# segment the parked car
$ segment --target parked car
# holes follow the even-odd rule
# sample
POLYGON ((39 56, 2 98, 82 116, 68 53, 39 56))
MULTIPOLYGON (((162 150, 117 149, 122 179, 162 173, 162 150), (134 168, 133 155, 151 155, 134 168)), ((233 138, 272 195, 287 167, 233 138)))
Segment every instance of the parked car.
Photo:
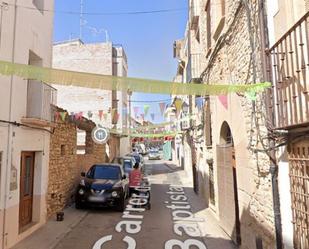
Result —
POLYGON ((112 163, 116 163, 122 165, 124 171, 127 177, 128 177, 130 172, 133 170, 133 166, 135 165, 136 161, 134 157, 130 156, 125 156, 127 157, 117 157, 113 159, 112 163))
POLYGON ((123 211, 125 207, 125 200, 128 195, 128 180, 121 165, 117 164, 96 164, 91 167, 87 173, 82 172, 81 175, 83 177, 77 189, 75 197, 75 204, 77 209, 83 208, 86 204, 91 204, 103 206, 110 206, 114 207, 119 211, 123 211))
POLYGON ((131 160, 132 162, 132 168, 134 164, 135 166, 136 161, 134 157, 132 156, 126 156, 124 157, 115 157, 112 161, 112 163, 120 164, 120 165, 124 166, 124 160, 131 160))
POLYGON ((148 159, 151 160, 160 160, 161 158, 161 157, 158 150, 150 150, 149 154, 148 155, 148 159))
POLYGON ((143 171, 144 169, 144 160, 143 156, 135 152, 134 152, 130 154, 125 155, 128 156, 135 157, 133 158, 137 161, 135 162, 138 162, 141 170, 143 171))

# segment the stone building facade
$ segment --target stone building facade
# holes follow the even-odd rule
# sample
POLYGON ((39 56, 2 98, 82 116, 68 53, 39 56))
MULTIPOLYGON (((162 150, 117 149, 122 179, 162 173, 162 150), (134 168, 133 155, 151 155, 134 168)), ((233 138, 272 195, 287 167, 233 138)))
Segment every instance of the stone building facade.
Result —
MULTIPOLYGON (((107 159, 105 149, 105 145, 96 144, 92 139, 91 135, 92 129, 96 127, 95 123, 84 118, 80 120, 75 120, 67 114, 64 121, 59 115, 55 123, 54 131, 50 140, 50 151, 49 172, 47 198, 47 215, 49 217, 69 205, 74 201, 74 195, 78 184, 80 180, 80 173, 88 170, 93 164, 98 163, 106 162, 107 159), (77 130, 79 129, 86 132, 85 154, 77 154, 77 130)), ((57 107, 56 112, 66 112, 66 111, 57 107)))
MULTIPOLYGON (((258 94, 252 99, 243 94, 231 93, 225 96, 205 96, 205 103, 203 111, 197 109, 195 102, 197 96, 189 97, 190 112, 197 116, 188 129, 184 129, 185 135, 182 142, 185 165, 189 159, 191 167, 184 166, 194 179, 196 191, 200 196, 205 198, 207 205, 217 218, 221 226, 239 248, 249 249, 257 248, 257 244, 262 244, 264 249, 273 249, 276 245, 272 188, 272 176, 270 172, 270 161, 265 149, 268 145, 267 137, 265 100, 263 94, 258 94)), ((184 68, 182 73, 183 81, 187 83, 200 82, 204 84, 251 84, 265 81, 262 54, 264 50, 261 34, 263 31, 260 22, 262 15, 260 1, 204 0, 190 0, 189 5, 189 16, 187 32, 187 42, 180 49, 186 50, 187 58, 180 58, 184 68)))

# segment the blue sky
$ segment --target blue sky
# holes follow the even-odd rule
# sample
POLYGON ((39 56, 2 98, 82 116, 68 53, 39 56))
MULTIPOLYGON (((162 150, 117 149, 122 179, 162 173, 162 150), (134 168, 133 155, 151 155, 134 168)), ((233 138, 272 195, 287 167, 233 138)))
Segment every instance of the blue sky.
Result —
MULTIPOLYGON (((93 13, 105 13, 147 11, 167 9, 180 9, 176 11, 164 13, 159 13, 132 15, 85 15, 86 25, 97 29, 98 30, 103 29, 108 30, 109 40, 116 44, 122 44, 126 51, 128 57, 129 69, 129 76, 133 77, 168 80, 172 80, 176 72, 177 61, 173 57, 173 41, 183 37, 187 18, 187 0, 157 0, 153 1, 145 0, 132 0, 128 1, 122 0, 84 0, 84 12, 93 13)), ((55 20, 54 41, 57 42, 79 37, 79 15, 64 14, 57 11, 65 11, 80 12, 80 0, 55 0, 55 20)), ((83 30, 83 42, 100 42, 105 41, 105 31, 95 36, 86 26, 83 30)), ((171 98, 167 95, 160 95, 135 93, 132 100, 163 100, 171 98)), ((156 114, 155 122, 162 122, 158 103, 152 103, 149 112, 156 114)), ((142 111, 144 103, 132 103, 132 106, 139 106, 142 111)), ((149 113, 147 119, 151 120, 149 113)))

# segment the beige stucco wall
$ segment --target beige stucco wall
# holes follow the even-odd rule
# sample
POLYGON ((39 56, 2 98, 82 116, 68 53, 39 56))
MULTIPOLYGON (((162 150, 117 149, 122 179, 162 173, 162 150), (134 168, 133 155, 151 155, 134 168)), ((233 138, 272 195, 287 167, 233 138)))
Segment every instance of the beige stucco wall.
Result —
MULTIPOLYGON (((3 152, 3 158, 1 172, 1 186, 0 203, 1 215, 0 220, 5 220, 5 224, 1 221, 0 228, 0 243, 4 237, 4 249, 10 247, 39 227, 45 222, 46 216, 45 198, 47 182, 47 175, 49 155, 49 133, 23 127, 11 126, 1 123, 0 128, 0 148, 3 152), (18 220, 19 214, 19 197, 20 163, 21 151, 36 151, 35 170, 33 220, 36 224, 24 232, 19 234, 18 220), (17 178, 11 178, 11 174, 16 171, 17 178), (9 183, 14 183, 11 188, 9 183), (2 214, 5 214, 5 219, 2 214)), ((43 14, 37 10, 30 0, 26 1, 18 1, 8 0, 7 3, 9 4, 8 9, 3 11, 2 22, 2 33, 0 51, 0 59, 13 62, 28 64, 30 50, 42 59, 43 66, 51 66, 51 57, 53 16, 52 12, 47 12, 43 14), (32 9, 20 8, 22 7, 14 8, 14 4, 30 7, 32 9)), ((0 78, 1 85, 0 96, 0 119, 10 121, 20 122, 22 117, 26 116, 27 100, 27 81, 17 77, 1 77, 0 78)), ((53 10, 54 5, 54 0, 45 0, 45 8, 53 10)))

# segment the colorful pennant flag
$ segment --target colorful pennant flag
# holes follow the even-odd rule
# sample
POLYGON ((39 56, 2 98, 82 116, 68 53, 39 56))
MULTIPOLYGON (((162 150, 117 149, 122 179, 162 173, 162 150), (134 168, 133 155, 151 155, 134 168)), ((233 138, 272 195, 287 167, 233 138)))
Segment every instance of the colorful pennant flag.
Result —
POLYGON ((161 110, 161 115, 163 115, 165 110, 166 105, 165 102, 161 102, 160 104, 159 102, 160 112, 161 110))
POLYGON ((219 95, 218 98, 221 103, 225 108, 226 109, 228 109, 228 102, 227 95, 219 95))
POLYGON ((75 113, 74 116, 75 120, 81 120, 83 115, 83 112, 77 112, 79 113, 75 113))
POLYGON ((87 112, 87 116, 90 120, 91 119, 93 115, 94 114, 90 111, 87 112))
POLYGON ((180 112, 181 109, 183 104, 183 100, 181 99, 176 99, 175 102, 176 111, 179 112, 180 112))
POLYGON ((148 105, 144 105, 144 112, 145 116, 147 116, 150 106, 148 105))
POLYGON ((54 114, 55 116, 55 121, 58 122, 60 118, 60 113, 59 112, 55 112, 54 114))
POLYGON ((137 114, 138 116, 139 111, 139 107, 133 107, 135 117, 137 114))
POLYGON ((98 117, 99 115, 100 120, 102 120, 103 112, 103 110, 99 110, 98 113, 98 117))
POLYGON ((198 109, 200 110, 203 106, 204 102, 204 98, 203 97, 199 97, 195 99, 195 103, 198 109))
POLYGON ((65 120, 67 113, 68 112, 60 112, 60 114, 62 121, 66 121, 65 120))

